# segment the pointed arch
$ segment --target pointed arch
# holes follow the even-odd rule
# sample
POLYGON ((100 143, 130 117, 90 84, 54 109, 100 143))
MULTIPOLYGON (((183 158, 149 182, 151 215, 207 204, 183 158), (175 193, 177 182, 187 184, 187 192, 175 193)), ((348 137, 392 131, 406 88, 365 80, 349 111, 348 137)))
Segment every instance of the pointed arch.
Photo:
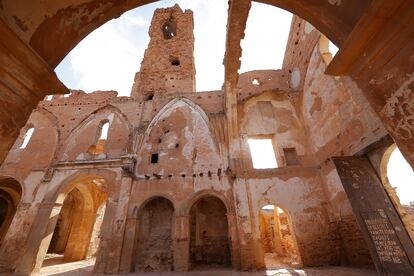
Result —
POLYGON ((104 106, 96 109, 85 116, 70 132, 67 139, 75 132, 81 128, 84 124, 93 119, 92 116, 93 116, 99 113, 104 112, 107 110, 111 110, 115 113, 117 114, 124 120, 128 127, 128 129, 129 129, 133 128, 127 116, 118 108, 111 104, 108 104, 104 106))
POLYGON ((131 129, 132 127, 127 117, 118 108, 111 105, 104 105, 106 106, 96 109, 87 116, 74 128, 72 130, 65 140, 64 147, 60 150, 59 159, 64 161, 75 160, 104 159, 102 158, 115 158, 127 152, 131 145, 131 129), (98 133, 102 126, 107 121, 109 124, 108 136, 105 142, 105 146, 100 145, 99 150, 98 149, 97 141, 99 138, 98 133))
POLYGON ((59 143, 60 135, 57 125, 57 118, 49 111, 42 108, 38 108, 31 114, 29 119, 25 126, 21 129, 20 134, 6 157, 1 169, 2 173, 9 175, 15 178, 25 179, 26 177, 34 167, 41 168, 45 168, 54 162, 59 143), (30 128, 34 129, 31 137, 25 148, 20 146, 23 144, 25 134, 30 128))
POLYGON ((193 173, 196 171, 216 171, 223 168, 223 163, 217 143, 214 137, 214 133, 210 127, 209 119, 206 114, 200 107, 189 100, 184 98, 176 98, 165 105, 154 117, 144 132, 137 136, 135 152, 137 153, 137 160, 136 173, 139 174, 144 171, 148 174, 154 174, 183 175, 193 173), (181 162, 181 167, 176 167, 170 166, 171 162, 181 162))
POLYGON ((151 121, 147 128, 146 132, 145 130, 145 135, 147 136, 163 115, 167 113, 168 111, 173 110, 176 106, 177 108, 180 103, 187 105, 193 110, 199 113, 203 119, 207 126, 209 126, 209 121, 208 117, 202 108, 187 98, 182 97, 180 98, 176 98, 172 100, 162 107, 161 109, 151 121))
MULTIPOLYGON (((209 119, 207 115, 203 109, 192 101, 183 97, 179 97, 181 98, 176 98, 165 104, 153 118, 149 124, 144 134, 144 139, 141 140, 141 143, 137 143, 137 148, 142 148, 142 146, 147 140, 151 132, 155 125, 159 122, 161 118, 169 112, 173 110, 181 104, 188 106, 192 110, 198 113, 204 121, 205 125, 209 128, 211 137, 215 138, 210 128, 210 124, 209 119)), ((216 139, 214 139, 215 149, 219 152, 216 139)))

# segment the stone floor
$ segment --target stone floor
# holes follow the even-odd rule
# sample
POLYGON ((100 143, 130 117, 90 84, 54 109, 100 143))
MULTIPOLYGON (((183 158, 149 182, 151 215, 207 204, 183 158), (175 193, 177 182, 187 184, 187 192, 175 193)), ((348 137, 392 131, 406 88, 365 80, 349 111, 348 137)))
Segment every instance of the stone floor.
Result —
MULTIPOLYGON (((329 267, 311 268, 297 269, 280 267, 278 268, 265 271, 245 272, 222 269, 213 269, 196 271, 184 272, 147 273, 139 273, 127 274, 129 275, 154 276, 158 275, 167 276, 178 276, 182 275, 195 276, 209 276, 211 275, 218 276, 286 276, 293 275, 304 276, 364 276, 377 275, 375 271, 358 268, 342 267, 329 267)), ((45 260, 44 265, 39 273, 31 274, 34 275, 75 276, 88 276, 92 275, 94 260, 78 261, 80 262, 63 263, 61 258, 56 258, 45 260)))

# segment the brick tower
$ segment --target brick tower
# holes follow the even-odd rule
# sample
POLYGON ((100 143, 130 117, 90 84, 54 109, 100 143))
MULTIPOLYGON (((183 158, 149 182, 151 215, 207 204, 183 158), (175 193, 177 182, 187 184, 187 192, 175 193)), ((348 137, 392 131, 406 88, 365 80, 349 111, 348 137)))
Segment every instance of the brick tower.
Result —
POLYGON ((131 96, 144 101, 169 93, 188 93, 195 92, 195 74, 194 55, 193 12, 189 10, 182 11, 177 3, 175 6, 170 8, 156 9, 154 13, 149 31, 150 39, 149 45, 145 52, 140 71, 135 75, 135 82, 132 88, 131 96))

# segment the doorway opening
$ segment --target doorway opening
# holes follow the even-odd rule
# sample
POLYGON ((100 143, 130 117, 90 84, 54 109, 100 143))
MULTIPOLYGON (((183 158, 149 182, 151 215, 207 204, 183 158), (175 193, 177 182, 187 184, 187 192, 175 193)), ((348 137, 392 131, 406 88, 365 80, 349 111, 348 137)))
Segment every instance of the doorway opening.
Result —
POLYGON ((94 264, 94 257, 99 246, 99 238, 103 217, 105 210, 105 203, 107 196, 97 185, 101 186, 104 181, 103 179, 93 179, 88 178, 79 180, 79 183, 72 188, 66 195, 60 208, 59 213, 52 218, 55 222, 53 232, 48 235, 50 239, 45 257, 42 264, 43 267, 53 266, 61 263, 74 262, 85 260, 90 260, 94 264))
POLYGON ((214 267, 231 267, 230 239, 228 229, 227 211, 226 207, 221 200, 213 196, 207 196, 198 200, 192 207, 190 211, 190 268, 195 269, 202 269, 214 267))
POLYGON ((298 267, 301 263, 291 222, 287 213, 281 208, 275 205, 266 205, 260 210, 259 217, 259 226, 264 255, 264 261, 266 268, 275 268, 279 266, 284 266, 288 265, 294 267, 298 267))

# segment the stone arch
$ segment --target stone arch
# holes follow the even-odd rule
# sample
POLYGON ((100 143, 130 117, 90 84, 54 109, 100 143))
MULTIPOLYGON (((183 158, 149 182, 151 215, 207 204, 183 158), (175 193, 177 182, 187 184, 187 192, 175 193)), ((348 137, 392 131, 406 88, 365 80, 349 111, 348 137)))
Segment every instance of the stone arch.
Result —
POLYGON ((165 193, 156 193, 154 194, 143 201, 138 208, 136 212, 134 212, 134 216, 138 217, 140 213, 146 205, 148 203, 154 199, 159 198, 163 198, 170 202, 174 210, 175 213, 176 209, 173 198, 169 195, 165 193))
POLYGON ((394 151, 398 149, 397 145, 394 143, 387 147, 383 152, 382 157, 380 161, 379 168, 379 174, 384 188, 401 218, 402 221, 412 241, 414 241, 414 212, 412 211, 412 207, 405 205, 401 203, 399 195, 397 193, 397 189, 392 184, 388 176, 388 165, 390 161, 391 156, 394 151))
MULTIPOLYGON (((90 120, 92 120, 92 116, 98 114, 107 110, 111 110, 113 112, 118 114, 125 122, 129 129, 133 128, 132 127, 132 126, 126 115, 118 108, 110 104, 105 105, 105 106, 98 108, 91 112, 82 119, 80 123, 73 128, 68 135, 69 137, 73 135, 73 133, 80 129, 80 128, 90 120)), ((67 137, 66 140, 68 139, 67 137)))
POLYGON ((259 205, 260 208, 258 212, 258 221, 260 237, 260 244, 262 245, 263 255, 263 262, 266 268, 272 268, 282 263, 286 265, 290 265, 295 267, 302 265, 302 262, 296 238, 295 229, 289 212, 279 204, 267 203, 259 205), (273 208, 264 208, 272 205, 273 208))
POLYGON ((233 256, 235 251, 232 245, 232 237, 231 232, 232 226, 229 219, 228 209, 223 200, 216 196, 211 195, 197 196, 193 197, 197 201, 189 200, 193 203, 188 213, 189 223, 189 267, 194 269, 200 266, 210 265, 227 266, 235 265, 233 256))
POLYGON ((60 133, 57 123, 57 118, 47 110, 42 108, 37 108, 30 116, 26 125, 21 129, 20 134, 7 156, 1 168, 3 174, 14 175, 19 176, 20 179, 25 179, 33 167, 47 167, 52 163, 55 158, 60 137, 60 133), (20 148, 25 134, 29 128, 34 128, 31 138, 25 148, 20 148))
POLYGON ((206 124, 207 125, 209 125, 209 121, 208 117, 204 111, 201 107, 190 100, 182 97, 183 98, 175 98, 164 105, 154 117, 151 121, 146 130, 144 135, 147 137, 151 131, 163 115, 170 110, 174 108, 177 104, 182 103, 186 104, 187 105, 192 109, 198 112, 201 116, 206 124))
MULTIPOLYGON (((9 1, 5 6, 10 8, 4 12, 11 13, 6 19, 16 32, 24 35, 24 40, 28 42, 51 67, 55 67, 72 48, 91 32, 106 22, 119 16, 128 10, 157 1, 152 0, 146 1, 140 0, 111 2, 104 5, 98 0, 88 2, 84 1, 75 3, 70 2, 59 3, 41 11, 35 3, 25 9, 16 7, 13 1, 9 1), (22 25, 26 22, 32 23, 23 25, 26 30, 22 33, 22 25), (86 12, 86 16, 79 16, 86 12), (21 23, 17 25, 16 21, 21 23), (46 43, 51 41, 55 43, 46 43)), ((260 0, 260 2, 275 6, 289 11, 305 19, 317 28, 338 45, 343 43, 360 17, 371 1, 367 0, 354 0, 346 1, 334 0, 300 1, 278 0, 260 0)))
POLYGON ((65 147, 60 150, 59 157, 61 161, 98 159, 111 158, 116 158, 125 153, 131 146, 131 125, 126 116, 117 108, 111 105, 107 105, 92 112, 87 116, 73 129, 65 140, 65 147), (107 121, 110 123, 108 135, 103 152, 99 151, 95 151, 97 131, 100 126, 102 121, 107 121))
POLYGON ((1 176, 0 179, 0 246, 3 239, 6 235, 9 228, 19 205, 22 199, 23 193, 23 186, 15 179, 11 177, 5 176, 1 176))
POLYGON ((136 170, 137 175, 141 171, 146 171, 149 175, 156 174, 173 175, 194 173, 192 171, 215 171, 222 166, 220 152, 211 130, 208 117, 202 109, 191 101, 185 98, 177 98, 164 105, 149 124, 144 133, 137 137, 136 150, 138 156, 136 170), (177 162, 181 162, 181 168, 177 168, 170 165, 172 161, 177 162))
POLYGON ((119 191, 119 187, 113 184, 117 178, 117 173, 113 171, 105 169, 90 169, 78 172, 67 177, 62 181, 53 178, 49 184, 49 190, 44 197, 37 214, 28 237, 27 246, 23 255, 19 260, 15 272, 18 273, 31 273, 33 269, 40 269, 47 252, 61 211, 65 204, 65 200, 69 194, 77 189, 77 193, 82 195, 81 203, 81 207, 74 211, 79 215, 78 220, 70 230, 69 239, 65 248, 64 254, 66 259, 70 261, 84 259, 88 252, 89 244, 93 228, 96 212, 100 205, 109 197, 114 197, 119 191))
POLYGON ((193 205, 200 199, 204 197, 209 196, 215 197, 222 201, 222 202, 226 208, 227 213, 231 214, 235 213, 234 206, 232 205, 227 197, 221 193, 217 191, 211 190, 201 190, 192 195, 188 200, 184 202, 178 207, 177 212, 177 216, 188 216, 193 205))
POLYGON ((136 225, 134 247, 132 257, 131 271, 143 271, 147 272, 158 271, 169 271, 174 270, 174 239, 173 241, 174 234, 175 218, 174 213, 175 211, 173 203, 170 199, 160 196, 152 196, 144 201, 141 205, 137 214, 138 223, 136 225))
POLYGON ((393 152, 397 147, 398 146, 394 143, 388 147, 384 152, 381 159, 380 166, 380 176, 383 183, 391 186, 387 174, 387 166, 389 162, 391 155, 393 152))

